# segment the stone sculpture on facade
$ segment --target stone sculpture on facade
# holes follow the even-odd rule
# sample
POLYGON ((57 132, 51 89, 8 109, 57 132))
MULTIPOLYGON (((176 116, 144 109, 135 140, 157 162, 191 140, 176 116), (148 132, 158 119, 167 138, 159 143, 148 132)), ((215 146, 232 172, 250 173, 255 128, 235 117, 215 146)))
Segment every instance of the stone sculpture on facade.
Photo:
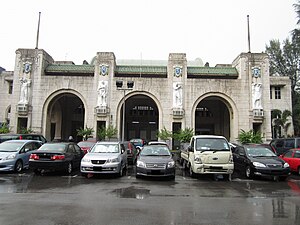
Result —
POLYGON ((108 81, 101 80, 103 81, 99 81, 98 86, 98 90, 97 88, 98 94, 97 108, 98 107, 106 107, 107 105, 107 95, 108 81))
POLYGON ((176 108, 182 108, 182 84, 178 82, 174 82, 173 85, 173 107, 176 108))
POLYGON ((262 109, 262 103, 261 99, 262 95, 262 84, 260 83, 252 83, 252 99, 253 109, 262 109))
POLYGON ((23 77, 21 78, 20 79, 21 86, 20 95, 20 99, 18 103, 19 104, 28 104, 28 95, 29 89, 31 82, 31 80, 24 77, 23 77))

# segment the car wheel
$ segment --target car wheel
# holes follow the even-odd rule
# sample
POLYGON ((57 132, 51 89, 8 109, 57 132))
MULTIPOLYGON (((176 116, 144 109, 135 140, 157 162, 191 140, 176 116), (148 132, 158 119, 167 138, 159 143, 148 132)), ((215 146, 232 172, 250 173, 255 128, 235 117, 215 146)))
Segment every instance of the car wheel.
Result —
POLYGON ((245 174, 246 178, 252 178, 253 176, 250 166, 247 166, 245 170, 245 174))
POLYGON ((122 177, 123 175, 123 170, 122 165, 120 169, 118 176, 119 174, 119 177, 122 177))
POLYGON ((14 167, 15 172, 21 172, 23 168, 23 164, 21 160, 18 160, 15 165, 15 169, 14 167))
POLYGON ((73 167, 71 162, 69 162, 66 170, 67 174, 71 174, 73 170, 73 167))
POLYGON ((300 167, 298 167, 298 172, 297 170, 299 176, 300 174, 300 167))
POLYGON ((189 171, 190 177, 195 178, 195 174, 192 169, 192 168, 191 164, 189 167, 189 171))

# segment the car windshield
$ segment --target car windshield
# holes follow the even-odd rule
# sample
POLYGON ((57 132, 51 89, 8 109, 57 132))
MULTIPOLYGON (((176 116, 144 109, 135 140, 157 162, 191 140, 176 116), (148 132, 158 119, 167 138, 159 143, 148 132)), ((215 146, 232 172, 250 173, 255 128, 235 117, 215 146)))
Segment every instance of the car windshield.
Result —
POLYGON ((117 153, 119 152, 119 148, 118 144, 96 144, 91 151, 91 152, 96 153, 117 153))
POLYGON ((271 150, 265 147, 247 147, 245 148, 247 153, 250 157, 271 157, 276 156, 271 150))
POLYGON ((58 144, 60 143, 54 144, 48 144, 46 143, 40 147, 39 150, 48 151, 59 151, 63 152, 65 149, 65 145, 63 144, 58 144))
POLYGON ((4 142, 0 144, 0 152, 15 152, 19 151, 24 143, 20 142, 21 143, 15 142, 4 142))
POLYGON ((163 146, 145 146, 141 152, 140 155, 143 156, 170 156, 170 152, 168 148, 169 147, 163 146))
POLYGON ((230 149, 228 144, 226 140, 219 138, 220 139, 212 138, 196 138, 196 150, 199 151, 229 151, 230 149))
POLYGON ((78 145, 80 147, 91 147, 96 143, 90 142, 79 142, 78 145))

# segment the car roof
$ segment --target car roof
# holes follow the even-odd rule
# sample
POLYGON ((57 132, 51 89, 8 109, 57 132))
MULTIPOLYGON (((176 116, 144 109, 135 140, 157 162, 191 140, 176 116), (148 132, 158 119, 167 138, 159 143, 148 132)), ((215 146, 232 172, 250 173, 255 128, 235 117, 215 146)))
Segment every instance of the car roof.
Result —
POLYGON ((96 142, 96 144, 119 144, 122 142, 118 141, 100 141, 96 142))
POLYGON ((33 142, 37 142, 42 143, 42 142, 37 140, 33 140, 21 139, 22 140, 18 139, 16 140, 8 140, 4 142, 1 143, 3 143, 7 142, 12 143, 10 142, 22 143, 33 142))
POLYGON ((192 137, 197 138, 218 138, 227 140, 224 136, 216 135, 196 135, 192 137))

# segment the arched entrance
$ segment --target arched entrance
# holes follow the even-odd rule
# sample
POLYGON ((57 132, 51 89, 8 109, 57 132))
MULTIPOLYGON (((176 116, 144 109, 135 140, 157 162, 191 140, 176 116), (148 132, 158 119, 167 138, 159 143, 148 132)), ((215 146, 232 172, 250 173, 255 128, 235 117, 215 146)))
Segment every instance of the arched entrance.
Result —
POLYGON ((78 137, 76 130, 84 126, 84 120, 85 110, 84 105, 80 98, 74 94, 70 93, 61 93, 52 98, 48 105, 47 111, 46 136, 48 140, 58 139, 61 140, 68 140, 69 136, 73 137, 74 141, 80 141, 82 137, 78 137))
MULTIPOLYGON (((156 134, 157 136, 159 117, 158 108, 154 100, 147 96, 139 94, 132 96, 125 100, 125 121, 124 126, 125 124, 124 135, 124 140, 129 140, 133 138, 141 138, 147 141, 153 140, 157 140, 156 134)), ((120 111, 120 125, 119 129, 122 133, 123 115, 123 105, 120 111)))
POLYGON ((229 141, 230 137, 230 113, 224 99, 218 96, 209 96, 200 101, 197 106, 195 112, 195 134, 209 134, 220 135, 225 136, 229 141))

